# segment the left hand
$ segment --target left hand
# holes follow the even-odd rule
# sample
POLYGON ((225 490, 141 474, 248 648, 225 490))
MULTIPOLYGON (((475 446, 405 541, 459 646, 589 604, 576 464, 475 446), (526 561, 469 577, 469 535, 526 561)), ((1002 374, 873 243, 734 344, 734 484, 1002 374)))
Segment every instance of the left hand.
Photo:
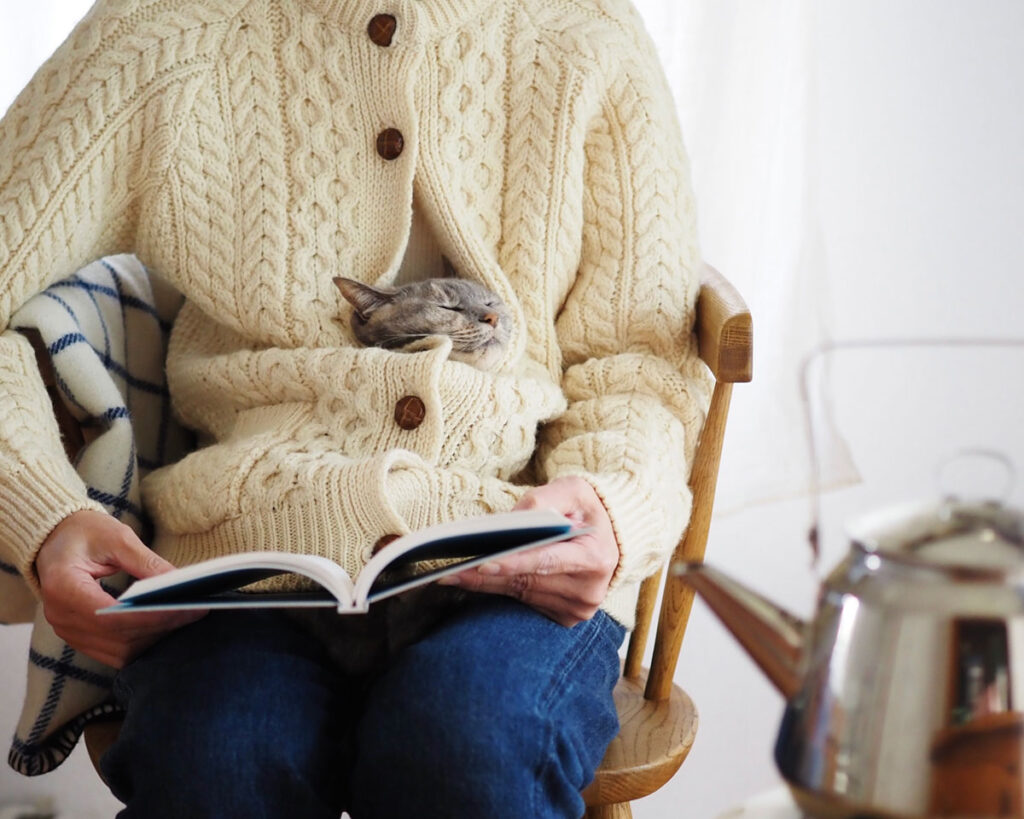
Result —
POLYGON ((557 479, 528 491, 516 505, 515 509, 553 508, 580 526, 591 530, 571 539, 507 556, 438 581, 474 591, 508 595, 518 599, 560 624, 569 627, 593 617, 606 596, 610 582, 619 562, 619 551, 607 511, 591 485, 581 478, 572 476, 557 479))

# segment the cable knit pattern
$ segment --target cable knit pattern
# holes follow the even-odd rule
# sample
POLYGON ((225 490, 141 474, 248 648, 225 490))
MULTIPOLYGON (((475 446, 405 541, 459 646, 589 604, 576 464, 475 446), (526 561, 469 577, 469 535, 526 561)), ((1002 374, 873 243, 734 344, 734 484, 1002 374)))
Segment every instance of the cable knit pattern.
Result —
MULTIPOLYGON (((708 383, 691 336, 698 256, 687 163, 668 91, 646 34, 628 0, 389 0, 114 0, 100 0, 0 122, 0 329, 27 297, 100 255, 132 251, 185 295, 168 352, 168 384, 179 415, 207 444, 175 465, 151 473, 142 490, 158 530, 153 548, 180 564, 234 550, 263 548, 319 552, 357 571, 379 538, 447 519, 509 509, 532 482, 575 473, 591 482, 608 508, 623 557, 604 608, 630 625, 638 580, 664 559, 689 517, 687 473, 708 398, 708 383), (510 349, 497 372, 484 373, 448 359, 449 343, 439 339, 414 353, 359 348, 330 278, 340 274, 386 285, 397 273, 409 238, 413 193, 440 247, 460 273, 492 287, 516 316, 510 349), (395 405, 409 395, 422 400, 425 419, 412 430, 396 424, 395 405), (394 14, 398 25, 390 45, 374 44, 366 25, 378 13, 394 14), (401 151, 384 158, 377 137, 387 128, 401 132, 401 151)), ((37 548, 62 514, 89 505, 64 458, 22 344, 5 339, 0 389, 0 560, 29 572, 37 548)))

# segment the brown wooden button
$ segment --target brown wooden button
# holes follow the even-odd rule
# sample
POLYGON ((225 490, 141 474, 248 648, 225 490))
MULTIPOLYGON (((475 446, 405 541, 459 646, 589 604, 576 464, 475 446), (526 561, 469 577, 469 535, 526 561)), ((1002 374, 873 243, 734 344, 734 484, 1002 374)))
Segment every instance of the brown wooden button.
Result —
POLYGON ((399 535, 393 534, 387 534, 377 540, 372 548, 371 553, 375 555, 386 546, 399 538, 399 535))
POLYGON ((387 14, 378 14, 371 19, 367 29, 368 35, 372 42, 379 46, 384 47, 390 46, 397 27, 397 20, 393 15, 387 14))
POLYGON ((405 430, 412 430, 417 428, 424 420, 426 409, 424 403, 418 396, 409 395, 403 397, 396 402, 394 417, 398 426, 405 430))
POLYGON ((378 135, 376 143, 376 149, 380 156, 387 160, 394 160, 402 153, 404 146, 404 140, 403 136, 399 130, 392 128, 387 128, 378 135))

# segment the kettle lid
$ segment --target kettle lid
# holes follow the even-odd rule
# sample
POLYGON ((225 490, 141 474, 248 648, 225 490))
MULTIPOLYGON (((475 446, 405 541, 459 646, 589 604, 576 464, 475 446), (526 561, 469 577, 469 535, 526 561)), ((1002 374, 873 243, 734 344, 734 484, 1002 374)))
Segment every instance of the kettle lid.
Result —
POLYGON ((863 516, 849 527, 849 533, 854 543, 866 550, 897 561, 942 568, 1004 572, 1024 569, 1024 515, 1018 510, 994 501, 970 501, 948 498, 938 502, 906 504, 889 507, 863 516))

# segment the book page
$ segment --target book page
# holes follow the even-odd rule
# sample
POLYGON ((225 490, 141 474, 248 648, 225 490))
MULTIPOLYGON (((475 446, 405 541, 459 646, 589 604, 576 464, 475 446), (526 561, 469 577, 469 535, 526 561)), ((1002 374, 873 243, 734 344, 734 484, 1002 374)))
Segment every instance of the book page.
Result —
POLYGON ((579 533, 568 518, 550 509, 531 509, 488 515, 432 526, 402 537, 386 546, 365 565, 355 582, 355 600, 372 602, 485 562, 499 556, 565 539, 579 533), (440 559, 451 560, 450 564, 412 577, 404 576, 397 580, 385 581, 378 577, 386 570, 401 570, 415 563, 440 559))
POLYGON ((115 605, 102 609, 99 613, 111 613, 120 611, 282 606, 335 606, 346 609, 353 608, 353 585, 349 577, 339 565, 325 557, 274 552, 253 552, 229 555, 176 569, 166 573, 134 582, 119 598, 115 605), (288 573, 301 575, 312 580, 324 589, 324 593, 298 592, 261 594, 238 592, 239 588, 257 581, 288 573))

